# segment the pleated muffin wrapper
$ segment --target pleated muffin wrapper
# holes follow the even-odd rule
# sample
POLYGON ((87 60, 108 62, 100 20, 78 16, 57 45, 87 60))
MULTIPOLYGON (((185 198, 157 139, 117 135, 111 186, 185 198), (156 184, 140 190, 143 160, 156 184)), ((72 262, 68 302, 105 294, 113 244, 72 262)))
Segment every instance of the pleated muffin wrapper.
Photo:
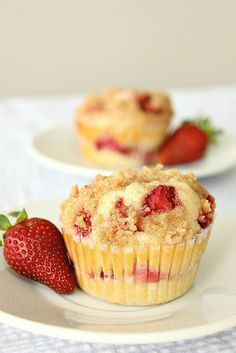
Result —
POLYGON ((211 227, 209 227, 193 238, 180 243, 174 244, 122 246, 122 247, 94 243, 89 237, 85 238, 77 239, 71 235, 67 234, 63 231, 63 235, 67 249, 72 260, 75 268, 78 284, 84 291, 93 296, 107 301, 113 303, 139 305, 150 305, 164 303, 175 299, 182 295, 191 288, 197 273, 201 256, 205 249, 211 232, 211 227))

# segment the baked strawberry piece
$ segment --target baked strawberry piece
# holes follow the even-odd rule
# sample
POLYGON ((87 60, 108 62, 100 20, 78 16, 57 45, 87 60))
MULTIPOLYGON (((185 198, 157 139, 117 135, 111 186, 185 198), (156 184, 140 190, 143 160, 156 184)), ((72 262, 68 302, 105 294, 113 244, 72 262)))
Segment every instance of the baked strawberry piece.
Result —
POLYGON ((198 223, 200 224, 201 228, 205 229, 211 225, 213 221, 215 208, 215 200, 213 196, 209 194, 207 197, 208 205, 209 205, 208 209, 204 209, 200 211, 200 213, 198 217, 198 223))
POLYGON ((77 219, 75 227, 76 235, 77 233, 80 237, 84 238, 88 237, 92 230, 91 214, 83 209, 77 214, 77 219))
POLYGON ((159 106, 154 106, 151 101, 152 101, 152 97, 150 94, 146 93, 145 94, 137 95, 136 98, 137 103, 141 110, 142 110, 148 113, 157 114, 157 115, 160 114, 164 113, 164 108, 159 106))
POLYGON ((129 155, 133 152, 131 148, 125 147, 120 144, 114 139, 112 137, 108 138, 110 137, 106 138, 101 138, 96 141, 96 146, 98 150, 102 150, 105 149, 116 152, 126 155, 129 155))
POLYGON ((155 214, 163 212, 167 212, 173 210, 176 206, 180 205, 180 202, 177 193, 176 188, 172 186, 164 185, 159 185, 159 186, 152 190, 151 193, 146 196, 144 203, 142 207, 142 214, 144 217, 155 214))

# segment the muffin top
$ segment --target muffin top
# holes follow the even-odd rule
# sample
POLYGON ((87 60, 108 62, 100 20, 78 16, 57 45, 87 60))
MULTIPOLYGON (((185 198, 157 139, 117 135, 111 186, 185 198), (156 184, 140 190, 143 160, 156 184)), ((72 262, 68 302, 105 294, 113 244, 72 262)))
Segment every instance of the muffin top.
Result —
POLYGON ((118 245, 118 246, 149 243, 154 245, 180 243, 188 239, 193 239, 211 225, 214 216, 215 204, 214 198, 196 181, 195 175, 191 173, 183 174, 174 169, 164 170, 158 165, 153 168, 143 167, 141 171, 130 170, 116 173, 112 176, 97 176, 92 183, 81 188, 74 186, 69 197, 62 205, 61 220, 63 232, 73 236, 75 241, 92 241, 102 244, 118 245))
POLYGON ((77 109, 76 114, 76 118, 78 122, 82 122, 88 124, 93 124, 108 125, 112 123, 116 120, 120 123, 121 119, 126 122, 134 122, 141 124, 143 120, 146 121, 148 116, 150 122, 157 122, 158 117, 160 121, 164 118, 169 120, 173 114, 169 96, 160 91, 151 93, 146 91, 140 91, 129 89, 117 89, 111 88, 105 90, 99 95, 89 95, 77 109))

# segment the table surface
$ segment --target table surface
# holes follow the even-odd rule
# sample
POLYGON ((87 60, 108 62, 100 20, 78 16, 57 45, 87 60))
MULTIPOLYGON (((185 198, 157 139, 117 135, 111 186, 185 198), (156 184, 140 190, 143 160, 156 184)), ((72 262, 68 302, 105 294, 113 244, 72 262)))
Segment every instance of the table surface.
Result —
MULTIPOLYGON (((0 100, 0 163, 1 167, 0 200, 0 208, 1 212, 8 209, 18 208, 27 203, 36 202, 43 199, 56 198, 62 199, 66 197, 73 184, 83 185, 89 179, 82 178, 49 168, 36 162, 29 153, 29 144, 32 137, 36 132, 65 122, 72 123, 74 107, 82 100, 80 95, 69 96, 41 97, 28 98, 14 97, 0 100)), ((40 336, 2 324, 0 324, 1 333, 0 338, 0 353, 20 352, 29 353, 68 352, 75 353, 102 352, 133 353, 140 352, 181 353, 236 352, 236 327, 220 333, 198 339, 160 344, 119 346, 81 343, 40 336)), ((177 115, 174 120, 178 121, 184 117, 192 116, 202 112, 211 116, 216 125, 236 135, 236 85, 183 90, 170 90, 177 115)), ((211 193, 216 197, 218 214, 226 211, 235 216, 236 206, 236 167, 229 172, 214 177, 203 179, 202 182, 211 193)))

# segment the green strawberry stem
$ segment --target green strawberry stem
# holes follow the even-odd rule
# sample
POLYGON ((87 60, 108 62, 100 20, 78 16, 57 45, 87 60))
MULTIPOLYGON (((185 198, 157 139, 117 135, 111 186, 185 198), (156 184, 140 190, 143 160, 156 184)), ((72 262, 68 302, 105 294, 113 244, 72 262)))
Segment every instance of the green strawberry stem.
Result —
POLYGON ((8 214, 8 215, 15 218, 18 217, 19 213, 20 215, 20 211, 13 211, 9 213, 8 214))
POLYGON ((187 123, 189 123, 195 125, 204 132, 207 136, 210 144, 216 144, 218 139, 219 135, 222 134, 222 130, 218 129, 215 128, 212 123, 209 117, 205 116, 200 116, 195 119, 188 119, 184 122, 187 123))
POLYGON ((22 222, 28 218, 28 216, 26 211, 23 207, 23 209, 17 216, 15 224, 18 224, 22 222))
POLYGON ((8 215, 12 217, 16 218, 14 225, 12 225, 8 218, 8 217, 4 216, 6 215, 0 214, 0 230, 4 232, 2 235, 2 238, 3 240, 0 240, 0 246, 4 245, 3 244, 3 241, 5 239, 7 231, 13 226, 20 223, 27 219, 28 217, 26 210, 23 207, 23 210, 19 212, 20 211, 14 211, 9 213, 8 215))

